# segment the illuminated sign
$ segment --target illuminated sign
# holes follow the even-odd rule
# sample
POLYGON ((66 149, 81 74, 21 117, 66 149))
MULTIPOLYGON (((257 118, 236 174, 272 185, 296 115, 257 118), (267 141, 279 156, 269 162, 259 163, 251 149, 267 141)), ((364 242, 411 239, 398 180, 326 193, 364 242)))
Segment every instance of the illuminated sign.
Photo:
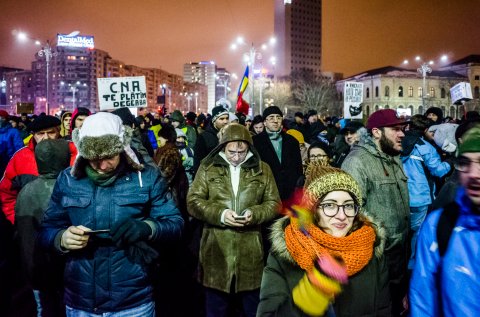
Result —
POLYGON ((93 36, 89 36, 73 35, 75 33, 70 33, 72 34, 57 34, 57 46, 75 47, 82 48, 88 48, 93 49, 94 47, 94 38, 93 36))

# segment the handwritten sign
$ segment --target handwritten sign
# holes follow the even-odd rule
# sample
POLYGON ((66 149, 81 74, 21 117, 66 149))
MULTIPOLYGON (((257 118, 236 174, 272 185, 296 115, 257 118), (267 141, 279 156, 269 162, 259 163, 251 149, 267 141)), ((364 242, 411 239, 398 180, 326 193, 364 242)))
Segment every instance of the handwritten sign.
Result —
POLYGON ((97 78, 99 104, 100 110, 116 109, 124 107, 132 108, 145 107, 147 106, 147 99, 145 77, 143 76, 136 77, 123 77, 101 78, 97 78))
POLYGON ((451 88, 450 90, 452 102, 454 104, 461 104, 463 100, 464 101, 472 100, 472 93, 470 83, 464 82, 460 82, 451 88))
POLYGON ((362 119, 363 117, 362 105, 363 101, 363 83, 353 82, 345 82, 344 89, 344 118, 357 119, 362 119))

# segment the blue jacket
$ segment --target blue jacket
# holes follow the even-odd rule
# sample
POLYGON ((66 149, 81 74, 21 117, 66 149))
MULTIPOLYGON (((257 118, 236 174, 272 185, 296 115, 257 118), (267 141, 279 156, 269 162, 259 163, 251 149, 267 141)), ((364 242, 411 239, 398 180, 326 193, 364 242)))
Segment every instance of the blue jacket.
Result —
POLYGON ((407 182, 409 194, 409 203, 410 207, 417 207, 429 205, 433 202, 432 197, 435 190, 434 186, 434 182, 425 175, 425 171, 422 165, 427 169, 432 176, 442 177, 450 171, 451 167, 447 162, 442 162, 440 157, 433 146, 421 138, 420 137, 409 154, 401 157, 405 173, 408 178, 407 182))
POLYGON ((432 212, 423 223, 417 241, 416 259, 410 287, 410 300, 411 316, 440 316, 438 306, 442 305, 445 317, 454 316, 472 317, 480 315, 480 265, 480 255, 479 251, 480 245, 480 215, 472 212, 473 207, 463 188, 458 189, 456 199, 460 214, 455 227, 450 238, 447 251, 441 260, 438 250, 436 234, 437 226, 442 209, 432 212), (437 290, 436 275, 440 261, 442 261, 441 280, 441 290, 437 290))
POLYGON ((18 130, 14 128, 8 123, 1 127, 0 128, 0 177, 2 177, 6 167, 10 159, 16 151, 24 147, 23 141, 18 130))
MULTIPOLYGON (((183 220, 171 197, 167 192, 167 184, 155 169, 147 166, 140 173, 128 170, 121 174, 111 186, 104 187, 96 186, 88 177, 76 178, 70 174, 70 168, 63 171, 57 179, 38 239, 42 247, 59 251, 59 241, 64 230, 71 226, 82 225, 93 230, 110 228, 116 222, 122 221, 126 218, 146 220, 155 227, 153 236, 148 244, 152 246, 168 240, 180 238, 183 225, 183 220)), ((73 308, 95 313, 113 312, 136 307, 142 304, 152 301, 152 282, 147 273, 147 267, 127 260, 125 249, 116 247, 109 238, 108 233, 97 236, 92 236, 84 249, 65 252, 66 264, 64 275, 65 293, 65 303, 73 308)))

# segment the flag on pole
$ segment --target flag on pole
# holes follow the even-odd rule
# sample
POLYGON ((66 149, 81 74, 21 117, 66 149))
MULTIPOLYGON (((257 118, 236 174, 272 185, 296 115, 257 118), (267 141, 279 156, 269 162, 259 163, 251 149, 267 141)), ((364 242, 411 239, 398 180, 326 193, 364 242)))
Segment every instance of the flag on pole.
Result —
POLYGON ((244 99, 243 101, 243 95, 248 85, 249 79, 249 66, 247 66, 243 77, 239 87, 237 100, 236 107, 236 112, 240 112, 246 114, 244 115, 248 115, 249 105, 244 99))

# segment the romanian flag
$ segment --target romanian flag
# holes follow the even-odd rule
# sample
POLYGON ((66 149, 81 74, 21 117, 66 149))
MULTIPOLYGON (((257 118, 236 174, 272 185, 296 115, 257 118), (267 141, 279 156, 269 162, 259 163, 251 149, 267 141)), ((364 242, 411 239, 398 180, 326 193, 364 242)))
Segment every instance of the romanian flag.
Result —
POLYGON ((236 112, 240 112, 246 114, 244 115, 248 115, 249 105, 244 99, 243 101, 243 95, 248 85, 249 79, 249 67, 247 66, 243 77, 239 87, 237 100, 236 107, 236 112))

